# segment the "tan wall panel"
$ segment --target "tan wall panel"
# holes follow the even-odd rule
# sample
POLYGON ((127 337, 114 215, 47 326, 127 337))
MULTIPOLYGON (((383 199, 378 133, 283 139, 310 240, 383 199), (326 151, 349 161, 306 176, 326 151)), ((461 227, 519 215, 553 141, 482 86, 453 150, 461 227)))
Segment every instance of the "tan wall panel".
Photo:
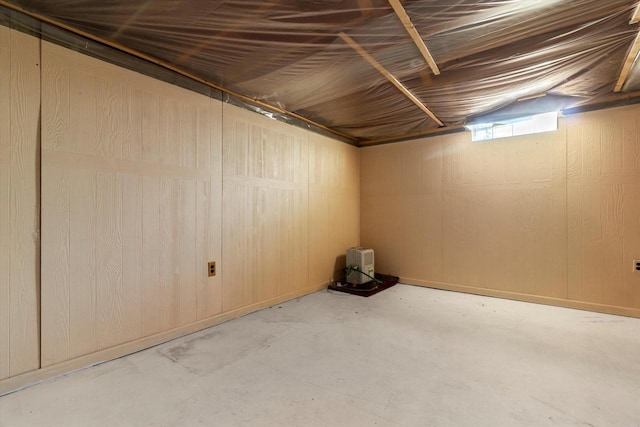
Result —
POLYGON ((98 348, 97 339, 97 295, 98 269, 103 267, 102 260, 98 259, 98 253, 95 243, 98 236, 98 218, 100 214, 98 203, 97 172, 93 170, 71 170, 66 192, 74 194, 86 203, 75 203, 69 206, 68 222, 75 225, 68 229, 69 240, 77 243, 69 247, 70 264, 74 266, 69 272, 69 305, 76 308, 69 315, 69 341, 75 343, 68 357, 74 357, 89 353, 98 348))
POLYGON ((444 153, 443 222, 443 275, 441 282, 551 297, 566 298, 566 193, 564 128, 556 132, 474 143, 469 140, 467 133, 448 138, 444 153))
POLYGON ((346 248, 359 245, 360 216, 359 177, 359 149, 313 133, 309 133, 309 285, 327 284, 331 279, 339 279, 341 270, 345 267, 345 258, 346 248))
POLYGON ((362 244, 375 248, 377 270, 401 276, 408 280, 451 284, 556 297, 566 297, 566 203, 564 169, 564 141, 561 132, 473 144, 465 133, 362 149, 362 244))
POLYGON ((421 141, 413 141, 361 150, 362 223, 361 236, 362 244, 374 248, 376 256, 376 271, 398 275, 402 272, 403 277, 416 278, 428 277, 432 280, 441 281, 442 273, 442 199, 443 165, 443 138, 438 137, 421 141))
MULTIPOLYGON (((70 358, 70 294, 71 290, 70 279, 70 175, 68 170, 47 166, 43 159, 42 176, 42 214, 41 295, 41 366, 45 367, 70 358)), ((82 341, 95 342, 95 336, 86 335, 76 338, 82 341)), ((95 284, 90 282, 91 278, 87 278, 87 287, 92 288, 86 292, 94 292, 95 284)), ((88 332, 95 333, 95 322, 88 332)), ((43 133, 43 144, 48 136, 43 133)))
MULTIPOLYGON (((140 348, 136 343, 155 342, 173 331, 194 330, 235 313, 244 313, 277 301, 311 292, 328 281, 337 259, 349 247, 359 243, 359 150, 323 137, 311 136, 314 153, 309 152, 310 132, 227 105, 223 132, 222 103, 44 42, 42 46, 42 229, 42 365, 45 372, 58 372, 62 365, 98 358, 100 354, 120 355, 119 349, 140 348), (207 277, 206 262, 217 261, 217 277, 207 277), (310 246, 309 228, 324 231, 310 246), (309 176, 310 155, 315 157, 313 178, 309 176), (309 211, 310 186, 315 208, 312 216, 309 211), (223 201, 223 159, 224 163, 224 206, 223 201), (221 253, 224 235, 226 251, 221 253)), ((0 148, 2 171, 0 233, 9 234, 11 218, 18 218, 9 207, 13 196, 7 183, 13 178, 5 164, 12 164, 13 151, 3 133, 0 148)), ((0 114, 16 126, 22 125, 7 102, 0 102, 0 114)), ((0 275, 1 295, 10 295, 12 282, 0 275)), ((1 266, 13 262, 4 244, 0 253, 1 266)), ((7 341, 12 332, 3 320, 0 339, 7 341)), ((8 355, 0 366, 3 375, 10 370, 8 355)), ((13 89, 2 80, 0 90, 13 93, 22 86, 13 89)), ((10 67, 4 49, 0 70, 10 67)), ((2 345, 2 355, 21 350, 2 345)), ((39 95, 39 84, 28 87, 39 95)), ((36 115, 29 123, 38 124, 36 115)))
POLYGON ((263 301, 308 287, 308 167, 309 157, 307 132, 230 105, 224 104, 223 127, 223 261, 224 265, 223 312, 263 301))
POLYGON ((218 274, 214 277, 202 276, 197 269, 197 316, 199 320, 213 316, 222 312, 222 283, 224 268, 222 264, 222 104, 214 100, 208 107, 197 109, 196 131, 197 151, 197 168, 209 170, 209 180, 200 180, 196 189, 196 234, 200 237, 197 241, 196 254, 198 261, 198 268, 206 268, 207 262, 216 261, 218 274))
MULTIPOLYGON (((10 227, 9 202, 11 128, 4 123, 10 123, 11 107, 11 98, 10 94, 11 82, 11 52, 10 45, 11 29, 0 25, 0 125, 0 164, 0 241, 8 242, 10 238, 10 227)), ((10 353, 11 349, 10 336, 10 245, 3 242, 0 246, 0 379, 10 377, 10 353)))
POLYGON ((221 147, 221 106, 219 102, 47 43, 43 42, 43 93, 42 118, 43 146, 43 295, 42 318, 43 367, 192 323, 221 312, 221 277, 207 278, 206 262, 220 259, 221 147))
POLYGON ((0 26, 0 124, 0 215, 0 336, 0 378, 6 378, 39 368, 38 267, 39 261, 39 172, 37 168, 39 149, 38 119, 40 99, 40 51, 39 40, 34 37, 0 26))
POLYGON ((362 244, 375 248, 377 269, 399 275, 409 282, 480 293, 510 295, 532 300, 567 301, 566 305, 578 303, 600 310, 622 313, 640 307, 640 274, 632 272, 632 261, 640 257, 640 137, 640 107, 633 106, 573 116, 562 120, 559 132, 473 143, 467 133, 362 149, 361 153, 362 173, 362 244))
POLYGON ((634 273, 632 267, 634 259, 640 258, 640 108, 635 106, 591 113, 567 118, 568 136, 569 254, 569 295, 571 299, 625 307, 640 308, 640 273, 634 273))
POLYGON ((11 291, 10 299, 11 303, 11 376, 37 368, 39 364, 38 321, 38 289, 39 215, 40 201, 38 196, 39 176, 37 165, 39 150, 39 136, 38 122, 40 95, 40 50, 39 41, 33 37, 11 30, 11 121, 10 196, 11 257, 10 271, 11 291))

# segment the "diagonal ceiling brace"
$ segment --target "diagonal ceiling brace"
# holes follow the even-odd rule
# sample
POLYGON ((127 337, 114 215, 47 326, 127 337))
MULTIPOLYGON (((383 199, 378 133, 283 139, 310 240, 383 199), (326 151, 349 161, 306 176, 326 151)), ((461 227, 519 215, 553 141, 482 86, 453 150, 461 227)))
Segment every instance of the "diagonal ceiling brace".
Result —
POLYGON ((622 89, 633 66, 635 62, 638 58, 640 53, 640 30, 635 38, 633 43, 630 48, 627 55, 622 69, 615 87, 613 92, 620 92, 622 89))
POLYGON ((439 75, 440 71, 438 66, 425 43, 413 24, 401 3, 400 0, 389 0, 390 4, 410 36, 420 51, 429 66, 435 75, 439 75))
MULTIPOLYGON (((640 29, 626 56, 622 69, 613 92, 620 92, 622 89, 625 83, 633 65, 638 58, 640 53, 640 29)), ((630 23, 632 25, 640 22, 640 4, 638 4, 632 16, 630 23)))
POLYGON ((640 3, 639 3, 635 10, 631 20, 630 23, 630 24, 634 24, 640 22, 640 3))
POLYGON ((441 127, 445 124, 426 106, 405 86, 398 80, 375 59, 350 37, 344 33, 339 33, 340 38, 348 44, 378 71, 391 83, 441 127))

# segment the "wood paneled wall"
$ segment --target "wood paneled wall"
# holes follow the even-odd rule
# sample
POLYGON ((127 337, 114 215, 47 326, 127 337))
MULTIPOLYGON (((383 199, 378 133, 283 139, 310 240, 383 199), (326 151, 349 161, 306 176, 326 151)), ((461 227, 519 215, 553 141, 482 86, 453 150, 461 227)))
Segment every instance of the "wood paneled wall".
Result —
POLYGON ((309 260, 309 280, 311 285, 325 284, 332 279, 339 279, 346 262, 346 249, 359 243, 360 223, 360 196, 359 149, 310 132, 309 137, 309 260))
POLYGON ((46 366, 189 324, 221 312, 221 279, 207 276, 207 262, 221 259, 220 219, 221 203, 221 104, 217 101, 62 48, 43 41, 42 114, 43 143, 42 294, 42 365, 46 366))
POLYGON ((344 250, 359 243, 359 154, 356 148, 159 81, 37 39, 0 27, 0 75, 10 77, 0 80, 0 119, 12 126, 0 126, 0 231, 3 242, 0 246, 0 354, 0 393, 50 375, 130 352, 323 287, 329 281, 344 250), (39 200, 42 204, 42 248, 38 251, 39 200), (217 276, 207 277, 207 262, 217 261, 217 276), (5 379, 40 366, 44 369, 5 379), (37 188, 41 172, 43 188, 37 188))
POLYGON ((557 132, 472 143, 466 133, 361 149, 362 244, 376 249, 376 270, 399 275, 406 282, 449 289, 633 315, 640 315, 640 274, 632 272, 632 260, 640 258, 640 176, 637 171, 640 164, 640 107, 634 106, 579 115, 562 120, 557 132))
POLYGON ((0 25, 0 380, 39 368, 39 289, 38 285, 39 265, 39 163, 40 54, 39 39, 32 37, 0 25))
POLYGON ((240 108, 224 104, 223 264, 224 268, 223 307, 225 311, 286 295, 293 295, 305 290, 316 290, 330 281, 336 267, 336 260, 344 257, 347 248, 359 244, 359 156, 358 149, 322 136, 269 119, 240 108))
POLYGON ((595 112, 567 118, 568 168, 568 255, 569 275, 568 288, 569 298, 581 301, 590 301, 610 305, 640 308, 640 272, 634 272, 632 268, 633 259, 640 260, 640 107, 636 106, 608 111, 595 112))
POLYGON ((24 383, 126 353, 322 287, 343 266, 345 249, 360 243, 375 248, 377 270, 399 275, 409 283, 633 315, 640 315, 640 274, 631 271, 631 260, 640 258, 640 110, 637 106, 584 114, 564 119, 559 132, 473 144, 464 134, 358 149, 76 53, 0 26, 0 347, 0 393, 24 383), (206 262, 218 262, 218 276, 207 277, 206 262))
POLYGON ((305 289, 309 287, 308 272, 309 265, 308 252, 308 132, 231 105, 224 105, 223 185, 223 265, 224 270, 223 309, 228 311, 305 289))

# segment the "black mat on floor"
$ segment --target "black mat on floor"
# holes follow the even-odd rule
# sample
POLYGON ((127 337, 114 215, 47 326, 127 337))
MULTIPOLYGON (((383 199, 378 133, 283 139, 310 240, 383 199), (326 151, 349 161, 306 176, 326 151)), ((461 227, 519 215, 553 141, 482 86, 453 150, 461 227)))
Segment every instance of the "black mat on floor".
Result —
POLYGON ((368 297, 391 287, 398 283, 400 277, 376 273, 375 278, 383 282, 379 284, 373 281, 358 285, 345 282, 344 280, 332 283, 328 287, 329 290, 342 292, 365 297, 368 297))

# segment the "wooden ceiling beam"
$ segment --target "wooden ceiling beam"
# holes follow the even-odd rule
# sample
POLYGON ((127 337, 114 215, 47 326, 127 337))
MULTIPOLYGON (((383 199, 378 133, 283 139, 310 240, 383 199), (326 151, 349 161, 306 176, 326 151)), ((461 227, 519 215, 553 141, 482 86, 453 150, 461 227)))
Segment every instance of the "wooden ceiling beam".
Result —
POLYGON ((339 33, 340 38, 353 48, 361 56, 401 92, 440 126, 443 127, 444 123, 426 106, 405 86, 398 80, 375 59, 350 37, 344 33, 339 33))
POLYGON ((388 0, 391 6, 422 55, 434 74, 439 76, 440 70, 427 46, 412 22, 406 11, 399 0, 388 0))
POLYGON ((634 12, 631 19, 630 24, 636 24, 636 23, 640 22, 640 3, 639 3, 634 12))
POLYGON ((640 30, 634 40, 634 41, 629 50, 625 60, 620 74, 613 92, 620 92, 622 89, 633 66, 635 62, 638 58, 640 51, 640 30))

